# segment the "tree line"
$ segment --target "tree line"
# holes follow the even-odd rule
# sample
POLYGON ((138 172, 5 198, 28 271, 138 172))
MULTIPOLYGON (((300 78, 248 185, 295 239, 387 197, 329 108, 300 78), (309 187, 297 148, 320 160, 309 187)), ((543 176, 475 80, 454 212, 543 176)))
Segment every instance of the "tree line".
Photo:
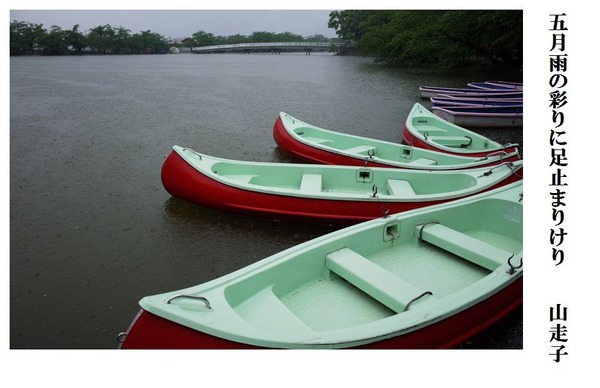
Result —
POLYGON ((480 63, 485 62, 495 65, 513 68, 522 68, 523 60, 523 13, 519 10, 435 10, 427 11, 405 10, 347 10, 330 12, 328 27, 335 29, 338 37, 349 44, 354 46, 363 54, 374 57, 376 61, 390 65, 405 66, 437 66, 452 67, 475 61, 480 63))
POLYGON ((172 46, 191 47, 225 44, 275 42, 295 42, 310 41, 327 42, 331 40, 321 35, 305 37, 289 32, 278 33, 259 31, 247 36, 239 34, 230 36, 219 36, 203 31, 198 31, 191 36, 176 42, 172 39, 148 30, 132 34, 130 30, 123 27, 114 27, 109 24, 97 26, 82 32, 78 24, 67 30, 54 25, 47 29, 41 24, 18 21, 12 21, 10 25, 10 55, 66 55, 89 54, 146 54, 167 53, 172 46))
POLYGON ((114 27, 108 24, 81 31, 79 24, 68 30, 52 25, 48 31, 42 25, 14 20, 10 25, 10 55, 57 55, 90 53, 97 54, 117 54, 166 53, 171 46, 186 47, 246 43, 308 41, 315 42, 345 42, 348 47, 361 54, 372 57, 378 62, 396 66, 439 66, 450 67, 472 62, 486 63, 513 68, 523 68, 523 12, 518 10, 344 10, 329 13, 328 27, 335 30, 337 37, 332 39, 319 35, 305 37, 289 32, 277 33, 261 31, 246 35, 219 36, 200 30, 180 41, 176 42, 150 30, 132 34, 130 30, 123 27, 114 27))

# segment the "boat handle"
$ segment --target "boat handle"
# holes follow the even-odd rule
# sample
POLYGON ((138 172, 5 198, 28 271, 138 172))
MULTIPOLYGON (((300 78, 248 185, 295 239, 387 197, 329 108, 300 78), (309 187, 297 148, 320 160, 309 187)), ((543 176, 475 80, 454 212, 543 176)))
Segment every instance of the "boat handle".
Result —
POLYGON ((126 332, 120 332, 117 336, 117 341, 120 343, 124 343, 126 336, 127 338, 128 333, 126 332))
POLYGON ((430 291, 425 291, 425 292, 418 296, 414 298, 410 301, 408 303, 405 307, 403 311, 407 311, 412 303, 416 301, 424 296, 428 295, 432 295, 434 294, 430 291))
POLYGON ((440 223, 436 221, 432 221, 422 224, 418 225, 416 225, 421 227, 419 231, 419 234, 418 239, 421 240, 422 240, 423 229, 427 226, 434 224, 438 224, 440 223))
POLYGON ((296 123, 294 118, 288 114, 285 114, 286 117, 291 120, 294 124, 296 123))
POLYGON ((513 169, 513 165, 515 165, 511 162, 506 162, 502 163, 492 167, 491 169, 477 177, 480 178, 484 176, 488 176, 491 175, 496 168, 500 168, 502 166, 508 166, 509 170, 510 168, 512 172, 515 173, 515 169, 513 169))
POLYGON ((199 157, 200 160, 202 160, 202 158, 201 154, 192 149, 188 148, 183 148, 183 151, 188 151, 194 154, 199 157))
POLYGON ((371 149, 367 151, 368 156, 364 158, 364 163, 363 167, 367 167, 368 162, 373 159, 374 155, 375 155, 375 151, 372 149, 371 149))
POLYGON ((387 218, 389 216, 390 210, 390 204, 386 202, 387 208, 384 208, 384 204, 381 205, 382 218, 387 218))
POLYGON ((518 266, 513 266, 513 263, 512 265, 511 260, 514 256, 514 254, 508 258, 507 262, 510 268, 508 269, 506 273, 510 275, 513 275, 516 271, 518 269, 522 267, 523 265, 523 260, 521 256, 520 262, 518 266))
POLYGON ((501 157, 501 162, 504 158, 504 157, 508 155, 509 154, 505 151, 501 150, 502 151, 496 151, 488 154, 484 157, 478 160, 481 161, 488 159, 488 158, 493 156, 500 155, 501 157))
POLYGON ((517 148, 517 150, 520 150, 520 145, 517 143, 507 143, 503 145, 502 148, 504 150, 509 147, 513 147, 513 146, 517 148))
POLYGON ((164 301, 166 304, 170 304, 174 299, 180 298, 184 298, 198 300, 204 302, 206 306, 208 309, 212 309, 212 308, 209 301, 204 297, 184 294, 178 294, 168 298, 164 301))

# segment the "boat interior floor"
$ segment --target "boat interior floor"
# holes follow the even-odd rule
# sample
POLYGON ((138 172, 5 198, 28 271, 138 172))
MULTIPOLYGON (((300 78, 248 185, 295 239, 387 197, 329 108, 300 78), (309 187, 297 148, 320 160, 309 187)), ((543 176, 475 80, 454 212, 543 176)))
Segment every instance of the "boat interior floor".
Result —
MULTIPOLYGON (((285 330, 321 331, 339 329, 367 323, 390 317, 409 309, 416 308, 454 293, 486 277, 502 262, 506 262, 510 255, 505 249, 496 248, 484 241, 497 241, 503 238, 492 232, 481 232, 474 236, 462 235, 463 241, 453 245, 471 244, 473 251, 488 250, 490 256, 498 256, 497 261, 483 259, 476 254, 454 251, 451 243, 430 243, 418 238, 389 248, 367 258, 347 248, 330 253, 325 258, 325 275, 309 281, 283 295, 276 295, 272 286, 236 308, 237 312, 250 322, 258 327, 280 331, 285 330), (276 320, 272 315, 275 310, 279 315, 276 320)), ((431 227, 442 234, 449 232, 436 223, 431 227)), ((513 243, 508 240, 502 246, 509 246, 513 243)), ((450 239, 462 238, 453 234, 450 239)), ((421 233, 417 227, 415 233, 421 233)))

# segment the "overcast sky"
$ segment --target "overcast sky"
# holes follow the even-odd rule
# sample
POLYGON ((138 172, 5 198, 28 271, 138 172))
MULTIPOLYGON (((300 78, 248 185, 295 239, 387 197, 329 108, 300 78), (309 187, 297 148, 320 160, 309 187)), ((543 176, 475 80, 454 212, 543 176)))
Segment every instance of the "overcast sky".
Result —
POLYGON ((236 10, 180 10, 18 10, 12 9, 10 13, 10 21, 14 20, 38 24, 42 24, 45 29, 49 29, 53 25, 66 29, 72 29, 77 23, 81 32, 94 27, 108 24, 114 27, 124 27, 134 33, 149 30, 169 38, 179 38, 190 37, 194 33, 201 30, 219 36, 227 36, 239 34, 249 35, 255 32, 262 31, 278 33, 287 32, 295 33, 304 37, 319 34, 329 37, 335 37, 335 31, 327 27, 330 10, 248 10, 244 11, 236 10))

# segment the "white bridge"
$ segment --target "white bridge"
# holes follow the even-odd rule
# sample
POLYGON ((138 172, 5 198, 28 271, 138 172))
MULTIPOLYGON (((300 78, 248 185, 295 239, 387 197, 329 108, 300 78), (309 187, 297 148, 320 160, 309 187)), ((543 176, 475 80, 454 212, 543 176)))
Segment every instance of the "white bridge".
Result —
POLYGON ((269 42, 265 43, 247 43, 193 47, 191 52, 200 54, 205 53, 224 53, 231 52, 246 53, 262 51, 263 52, 270 52, 274 54, 278 54, 283 51, 303 51, 309 54, 313 51, 327 51, 336 52, 345 45, 343 43, 321 42, 269 42))

